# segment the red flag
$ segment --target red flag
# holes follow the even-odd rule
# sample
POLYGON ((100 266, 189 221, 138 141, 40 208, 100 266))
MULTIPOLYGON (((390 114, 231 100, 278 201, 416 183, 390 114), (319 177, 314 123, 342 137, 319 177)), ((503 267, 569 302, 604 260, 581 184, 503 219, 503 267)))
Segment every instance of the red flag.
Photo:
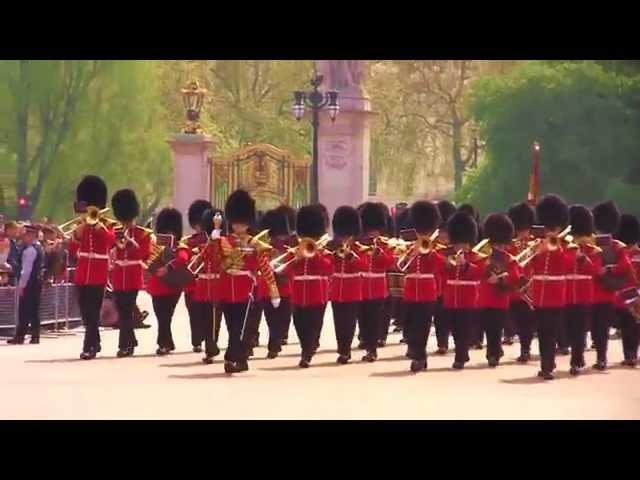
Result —
POLYGON ((532 149, 532 170, 530 175, 528 192, 527 201, 534 206, 537 201, 539 194, 539 183, 540 179, 539 175, 540 159, 540 146, 538 142, 534 142, 532 149))

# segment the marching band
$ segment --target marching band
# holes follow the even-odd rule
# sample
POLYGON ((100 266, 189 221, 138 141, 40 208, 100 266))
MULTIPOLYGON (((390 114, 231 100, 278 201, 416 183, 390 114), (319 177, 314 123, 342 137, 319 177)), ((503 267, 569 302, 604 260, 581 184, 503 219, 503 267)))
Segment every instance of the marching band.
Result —
MULTIPOLYGON (((421 200, 390 213, 386 205, 371 202, 338 208, 331 219, 322 204, 306 205, 296 211, 285 205, 265 212, 258 222, 254 200, 246 190, 232 192, 222 210, 201 199, 194 201, 186 214, 195 234, 182 237, 182 212, 166 207, 157 214, 153 231, 136 224, 140 208, 135 192, 121 189, 110 198, 114 219, 107 217, 107 186, 101 178, 89 174, 77 185, 75 209, 80 216, 50 231, 68 243, 69 255, 77 261, 74 278, 85 332, 81 358, 90 361, 102 350, 99 330, 100 310, 107 286, 112 290, 120 320, 117 357, 132 356, 137 345, 134 323, 138 291, 145 290, 150 294, 158 324, 157 355, 169 355, 175 348, 171 328, 173 314, 183 291, 189 315, 193 352, 204 352, 203 362, 210 365, 220 353, 218 339, 223 317, 229 337, 223 367, 227 374, 246 372, 257 341, 259 323, 264 312, 269 334, 267 359, 276 358, 287 340, 291 320, 300 341, 299 368, 309 368, 319 345, 327 303, 331 304, 337 344, 337 364, 349 364, 357 327, 365 362, 376 362, 392 320, 402 333, 411 372, 428 370, 427 339, 434 324, 438 356, 448 353, 450 335, 456 348, 452 369, 464 369, 471 348, 482 348, 486 337, 486 361, 491 368, 499 367, 504 345, 519 337, 519 363, 530 362, 532 339, 537 336, 540 355, 540 378, 553 380, 557 354, 570 354, 570 375, 579 375, 586 366, 584 355, 589 331, 598 357, 593 369, 604 370, 608 365, 609 330, 613 325, 621 330, 625 366, 636 367, 640 335, 640 223, 635 216, 620 213, 614 202, 603 202, 591 209, 583 205, 569 205, 560 197, 550 193, 535 203, 523 202, 487 216, 482 223, 474 206, 421 200)), ((40 284, 31 271, 23 283, 29 300, 39 293, 40 284)), ((23 343, 31 310, 26 306, 15 338, 9 343, 23 343)), ((44 252, 36 246, 26 255, 40 267, 44 252)))

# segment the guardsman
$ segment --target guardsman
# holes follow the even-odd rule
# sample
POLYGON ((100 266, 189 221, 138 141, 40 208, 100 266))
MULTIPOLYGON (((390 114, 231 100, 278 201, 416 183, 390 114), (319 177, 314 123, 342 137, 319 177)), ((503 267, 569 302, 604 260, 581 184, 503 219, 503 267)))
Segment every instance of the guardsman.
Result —
MULTIPOLYGON (((97 353, 101 351, 101 344, 99 332, 99 322, 102 303, 109 273, 109 253, 114 244, 115 235, 111 224, 102 217, 98 217, 98 221, 89 220, 88 214, 79 225, 74 229, 70 243, 70 254, 78 260, 74 276, 74 281, 77 287, 79 304, 85 330, 83 348, 80 358, 86 360, 95 358, 97 353)), ((93 175, 89 175, 84 177, 78 185, 76 191, 76 210, 87 211, 101 210, 105 208, 107 200, 107 186, 101 178, 93 175)))
POLYGON ((509 251, 514 233, 513 223, 507 215, 499 213, 493 213, 486 218, 483 227, 484 234, 489 241, 490 252, 483 262, 484 275, 480 283, 479 302, 481 311, 480 316, 481 327, 487 339, 487 348, 486 357, 490 367, 496 367, 503 354, 501 343, 503 330, 507 320, 512 290, 516 288, 520 274, 517 263, 509 251))
POLYGON ((119 318, 119 339, 117 357, 125 357, 133 355, 137 342, 134 331, 134 313, 138 292, 144 288, 143 262, 147 260, 150 254, 151 238, 152 231, 136 224, 136 219, 139 215, 139 203, 134 191, 129 189, 124 189, 116 192, 112 197, 111 202, 115 218, 122 224, 115 229, 116 236, 115 255, 111 277, 111 282, 119 318))
MULTIPOLYGON (((520 354, 516 361, 523 363, 530 361, 530 349, 535 329, 535 319, 529 304, 525 299, 522 288, 531 280, 525 276, 526 270, 520 269, 520 288, 514 289, 511 299, 509 312, 510 322, 513 326, 513 331, 518 334, 520 347, 520 354)), ((512 206, 507 212, 514 226, 515 234, 509 252, 515 257, 528 247, 533 238, 531 233, 531 229, 535 222, 535 209, 527 202, 522 202, 512 206)))
MULTIPOLYGON (((638 289, 640 286, 640 250, 639 246, 640 238, 640 223, 635 215, 623 214, 620 219, 620 223, 617 235, 617 239, 626 245, 625 250, 633 268, 633 275, 629 275, 626 283, 625 288, 634 288, 638 289)), ((621 331, 624 359, 620 364, 624 366, 635 367, 637 364, 640 335, 640 325, 623 303, 623 299, 622 295, 618 294, 616 300, 616 313, 621 331)))
POLYGON ((366 261, 366 267, 363 273, 363 300, 359 320, 359 325, 363 346, 367 353, 361 359, 366 362, 373 362, 377 360, 377 351, 379 335, 385 321, 385 304, 388 294, 387 271, 393 266, 394 260, 393 252, 386 242, 383 234, 388 225, 384 209, 378 204, 367 202, 362 207, 360 214, 364 236, 371 245, 367 245, 361 250, 366 261))
MULTIPOLYGON (((296 214, 296 210, 291 207, 283 204, 275 209, 278 213, 286 216, 288 221, 289 226, 292 230, 291 233, 293 237, 295 234, 296 214)), ((283 337, 281 341, 282 345, 286 345, 288 342, 288 336, 292 320, 291 312, 286 320, 286 324, 283 327, 283 337)))
MULTIPOLYGON (((195 232, 184 239, 184 243, 191 249, 191 253, 195 255, 199 252, 199 248, 207 241, 207 237, 203 233, 202 225, 203 215, 206 211, 213 208, 209 201, 202 199, 197 199, 189 205, 188 214, 188 223, 195 232)), ((205 335, 203 328, 206 321, 202 316, 203 310, 197 306, 194 309, 193 300, 196 288, 196 279, 184 288, 184 293, 185 303, 188 312, 191 335, 191 342, 194 352, 198 353, 202 352, 202 345, 205 335)))
POLYGON ((470 334, 472 330, 472 322, 480 321, 477 317, 479 293, 479 286, 483 271, 479 263, 481 258, 471 250, 477 239, 477 225, 473 217, 459 210, 447 222, 447 229, 450 245, 447 252, 442 254, 446 256, 446 265, 442 273, 443 313, 450 323, 453 335, 455 347, 455 358, 452 368, 457 369, 463 369, 465 364, 469 359, 470 334))
POLYGON ((283 272, 288 275, 292 283, 291 300, 294 324, 301 346, 301 358, 299 364, 299 368, 308 368, 313 356, 317 350, 323 322, 323 318, 328 298, 328 278, 333 272, 333 259, 331 254, 323 248, 322 238, 326 236, 326 224, 322 210, 316 205, 309 205, 300 208, 297 213, 296 222, 296 233, 300 240, 298 246, 283 259, 283 272))
POLYGON ((330 297, 333 314, 338 353, 337 364, 347 364, 351 358, 351 347, 355 332, 358 313, 362 300, 362 281, 361 272, 366 268, 366 263, 355 242, 360 235, 361 225, 359 214, 355 209, 349 206, 340 206, 335 210, 332 221, 335 247, 333 258, 335 267, 330 283, 330 297))
POLYGON ((405 334, 411 358, 410 371, 417 372, 427 369, 427 343, 433 317, 436 309, 438 293, 438 279, 441 275, 445 266, 445 259, 435 249, 435 238, 431 239, 441 220, 439 210, 434 203, 427 201, 416 201, 410 208, 410 214, 418 237, 414 244, 400 260, 403 264, 397 266, 406 272, 403 299, 406 311, 405 322, 405 334))
MULTIPOLYGON (((438 284, 438 298, 436 308, 434 315, 434 323, 437 342, 437 354, 442 355, 448 353, 449 339, 451 332, 451 327, 445 315, 443 315, 442 285, 438 284)), ((441 245, 446 247, 449 243, 448 235, 446 229, 447 223, 450 217, 456 213, 456 206, 451 202, 447 200, 442 200, 436 203, 440 213, 441 221, 439 228, 439 236, 437 240, 441 245)))
POLYGON ((614 324, 616 291, 626 283, 632 273, 632 267, 623 243, 618 240, 611 238, 618 230, 620 219, 620 213, 613 200, 598 204, 593 208, 594 222, 596 234, 609 239, 598 246, 603 250, 600 254, 602 265, 594 283, 594 303, 592 313, 592 323, 591 334, 594 341, 597 355, 597 362, 593 367, 598 370, 605 370, 607 366, 607 353, 610 327, 614 324))

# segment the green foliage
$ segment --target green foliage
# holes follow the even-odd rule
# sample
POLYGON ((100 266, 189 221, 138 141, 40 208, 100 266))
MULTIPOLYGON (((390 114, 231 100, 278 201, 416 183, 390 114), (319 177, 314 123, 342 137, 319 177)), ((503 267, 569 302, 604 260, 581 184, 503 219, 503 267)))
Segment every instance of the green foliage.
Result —
POLYGON ((632 200, 639 190, 627 184, 626 180, 640 153, 640 138, 637 134, 640 123, 639 113, 633 100, 640 87, 639 77, 622 77, 592 62, 568 63, 530 62, 507 75, 480 80, 475 84, 467 106, 481 129, 481 134, 486 140, 487 156, 477 171, 469 175, 456 199, 473 202, 484 212, 504 209, 512 203, 526 198, 531 164, 531 145, 535 140, 541 143, 541 193, 554 192, 562 194, 568 201, 590 204, 609 197, 637 211, 632 200))

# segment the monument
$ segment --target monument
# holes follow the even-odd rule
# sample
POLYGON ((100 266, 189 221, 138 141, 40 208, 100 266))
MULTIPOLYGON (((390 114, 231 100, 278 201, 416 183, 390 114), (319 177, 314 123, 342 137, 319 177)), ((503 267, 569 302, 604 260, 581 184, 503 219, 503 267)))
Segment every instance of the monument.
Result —
POLYGON ((370 132, 373 114, 369 99, 362 85, 366 65, 364 60, 320 60, 315 62, 318 74, 323 75, 324 80, 321 86, 323 90, 339 90, 340 114, 332 124, 326 112, 321 112, 318 147, 319 169, 319 199, 327 208, 331 214, 342 204, 355 206, 368 199, 369 179, 370 132))
POLYGON ((181 91, 186 112, 187 121, 181 133, 176 134, 169 142, 174 154, 173 197, 172 206, 183 213, 183 224, 184 234, 192 232, 186 216, 190 203, 194 200, 200 198, 210 200, 211 192, 209 153, 213 143, 210 137, 204 132, 199 123, 200 114, 204 97, 206 90, 202 89, 196 81, 192 81, 181 91))

